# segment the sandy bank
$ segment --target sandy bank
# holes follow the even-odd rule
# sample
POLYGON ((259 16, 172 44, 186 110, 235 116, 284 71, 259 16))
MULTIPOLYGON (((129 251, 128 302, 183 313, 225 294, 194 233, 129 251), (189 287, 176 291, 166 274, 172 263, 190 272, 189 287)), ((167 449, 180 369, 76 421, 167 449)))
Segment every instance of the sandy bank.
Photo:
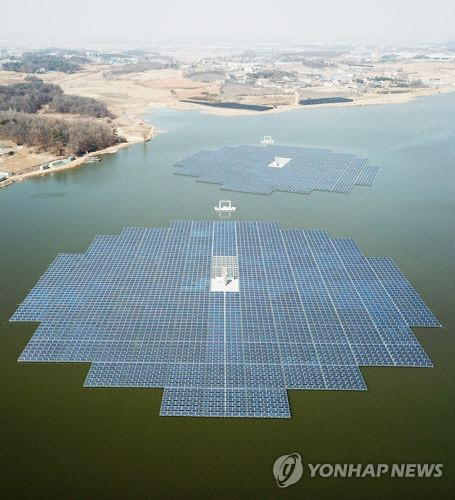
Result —
POLYGON ((292 110, 303 109, 307 110, 317 108, 347 107, 368 106, 375 105, 398 104, 409 102, 417 98, 440 94, 455 92, 455 86, 447 86, 447 87, 435 89, 421 89, 404 93, 388 94, 372 94, 356 98, 351 102, 334 103, 307 105, 307 106, 296 104, 291 105, 279 106, 271 110, 261 111, 243 110, 224 108, 219 108, 189 103, 183 102, 157 103, 150 103, 150 108, 160 108, 164 107, 181 111, 186 111, 190 110, 208 114, 222 116, 263 115, 280 113, 292 110))

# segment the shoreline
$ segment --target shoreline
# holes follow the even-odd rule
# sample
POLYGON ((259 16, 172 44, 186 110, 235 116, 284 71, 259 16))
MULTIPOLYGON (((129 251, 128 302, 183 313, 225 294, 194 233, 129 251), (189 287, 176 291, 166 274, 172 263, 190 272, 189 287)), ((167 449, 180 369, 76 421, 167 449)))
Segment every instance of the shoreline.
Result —
MULTIPOLYGON (((282 113, 299 109, 331 108, 387 105, 402 104, 413 101, 418 98, 455 92, 455 87, 446 87, 432 91, 425 91, 397 94, 385 94, 381 96, 372 96, 350 102, 317 104, 306 106, 297 104, 282 106, 266 111, 242 110, 237 109, 212 107, 178 101, 174 102, 152 102, 147 106, 150 113, 155 109, 164 108, 182 112, 187 111, 196 111, 200 113, 224 117, 264 115, 282 113)), ((161 131, 151 124, 147 124, 150 129, 148 134, 144 139, 132 135, 126 142, 111 146, 103 150, 95 151, 62 166, 42 171, 38 169, 9 177, 0 183, 0 189, 28 179, 83 166, 90 157, 108 154, 113 154, 132 145, 148 142, 161 131)), ((143 110, 142 116, 148 112, 143 110)))
POLYGON ((92 152, 76 159, 60 167, 56 167, 45 170, 35 170, 21 174, 17 174, 9 177, 7 179, 0 183, 0 189, 34 177, 45 176, 50 174, 83 166, 90 157, 99 156, 109 154, 114 154, 121 150, 133 145, 148 142, 160 132, 153 126, 151 124, 149 133, 145 139, 141 139, 131 140, 111 146, 102 150, 92 152))
POLYGON ((313 109, 330 108, 353 107, 403 104, 422 97, 427 97, 455 92, 455 86, 435 89, 426 89, 419 91, 402 93, 364 96, 351 102, 332 103, 314 104, 305 106, 298 104, 283 105, 270 110, 260 111, 215 107, 200 105, 181 101, 161 103, 150 103, 150 108, 164 108, 173 109, 177 111, 197 111, 206 114, 221 116, 242 116, 265 115, 281 113, 298 109, 313 109))

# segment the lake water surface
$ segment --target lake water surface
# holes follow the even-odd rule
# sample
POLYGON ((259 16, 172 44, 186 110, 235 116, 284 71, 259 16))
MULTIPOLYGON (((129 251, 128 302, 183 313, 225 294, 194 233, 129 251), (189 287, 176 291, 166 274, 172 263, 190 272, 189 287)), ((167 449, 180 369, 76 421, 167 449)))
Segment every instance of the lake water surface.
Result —
POLYGON ((455 216, 455 93, 416 100, 407 104, 364 107, 303 109, 279 114, 231 117, 165 110, 151 111, 149 121, 165 131, 147 144, 136 145, 80 169, 50 174, 0 190, 0 422, 1 436, 0 497, 176 497, 233 497, 390 498, 443 498, 453 492, 454 434, 455 216), (37 325, 6 322, 59 252, 83 252, 96 234, 119 233, 124 226, 167 226, 172 219, 217 219, 213 206, 227 196, 238 208, 234 220, 276 220, 284 227, 323 228, 336 237, 352 237, 367 256, 391 256, 446 328, 414 330, 433 362, 434 369, 392 368, 361 368, 369 388, 368 392, 290 391, 292 420, 174 418, 158 417, 162 390, 128 389, 86 389, 82 386, 89 364, 19 364, 15 362, 37 325), (329 148, 341 152, 351 152, 382 167, 372 188, 354 187, 351 195, 317 192, 307 195, 277 193, 267 196, 220 191, 217 185, 198 183, 192 178, 173 175, 176 160, 200 150, 239 144, 257 144, 263 135, 272 135, 276 143, 329 148), (444 476, 438 479, 311 479, 307 476, 285 491, 277 487, 271 471, 274 460, 280 455, 298 451, 306 463, 444 463, 444 476))

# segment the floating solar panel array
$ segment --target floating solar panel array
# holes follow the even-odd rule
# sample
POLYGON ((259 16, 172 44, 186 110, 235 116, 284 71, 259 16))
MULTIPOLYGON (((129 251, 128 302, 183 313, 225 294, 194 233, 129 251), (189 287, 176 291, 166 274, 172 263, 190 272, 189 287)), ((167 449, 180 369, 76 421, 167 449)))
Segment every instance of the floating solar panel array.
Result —
POLYGON ((222 185, 222 189, 227 190, 263 194, 269 194, 275 191, 282 191, 308 194, 315 190, 343 193, 350 193, 354 185, 371 186, 378 171, 378 166, 370 165, 366 159, 361 159, 351 154, 334 153, 329 150, 286 146, 271 145, 267 146, 250 146, 224 147, 214 151, 201 151, 178 162, 176 174, 198 177, 197 182, 217 183, 222 185))
POLYGON ((84 254, 59 254, 12 317, 11 321, 32 321, 41 323, 18 360, 24 362, 90 362, 91 366, 85 382, 85 387, 139 387, 164 388, 160 415, 239 417, 291 417, 286 389, 349 390, 366 390, 359 366, 391 366, 430 367, 431 363, 409 326, 439 327, 439 322, 390 258, 366 258, 352 240, 331 238, 322 230, 283 230, 275 222, 174 221, 169 228, 125 228, 119 236, 98 235, 84 254))

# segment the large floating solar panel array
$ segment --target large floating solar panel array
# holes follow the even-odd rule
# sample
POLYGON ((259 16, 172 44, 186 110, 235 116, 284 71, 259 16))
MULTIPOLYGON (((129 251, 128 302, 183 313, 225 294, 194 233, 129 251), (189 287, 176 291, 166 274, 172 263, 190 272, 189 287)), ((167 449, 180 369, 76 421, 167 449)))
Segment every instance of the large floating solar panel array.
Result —
POLYGON ((366 258, 352 240, 331 238, 322 230, 283 230, 275 222, 174 221, 169 228, 125 228, 119 236, 98 235, 84 254, 59 254, 12 317, 11 321, 35 321, 41 323, 19 358, 23 362, 91 362, 85 383, 86 387, 139 387, 164 388, 160 415, 239 417, 291 417, 286 389, 346 390, 366 390, 359 366, 391 366, 430 367, 431 363, 409 326, 439 327, 439 322, 390 258, 366 258))
POLYGON ((326 149, 320 149, 271 145, 267 146, 251 146, 223 147, 214 151, 201 151, 185 158, 177 163, 177 174, 197 177, 198 182, 216 183, 223 185, 221 189, 267 195, 275 191, 281 191, 308 194, 315 190, 343 193, 350 193, 354 185, 371 186, 378 171, 378 167, 369 164, 367 160, 359 158, 351 154, 334 153, 326 149))

